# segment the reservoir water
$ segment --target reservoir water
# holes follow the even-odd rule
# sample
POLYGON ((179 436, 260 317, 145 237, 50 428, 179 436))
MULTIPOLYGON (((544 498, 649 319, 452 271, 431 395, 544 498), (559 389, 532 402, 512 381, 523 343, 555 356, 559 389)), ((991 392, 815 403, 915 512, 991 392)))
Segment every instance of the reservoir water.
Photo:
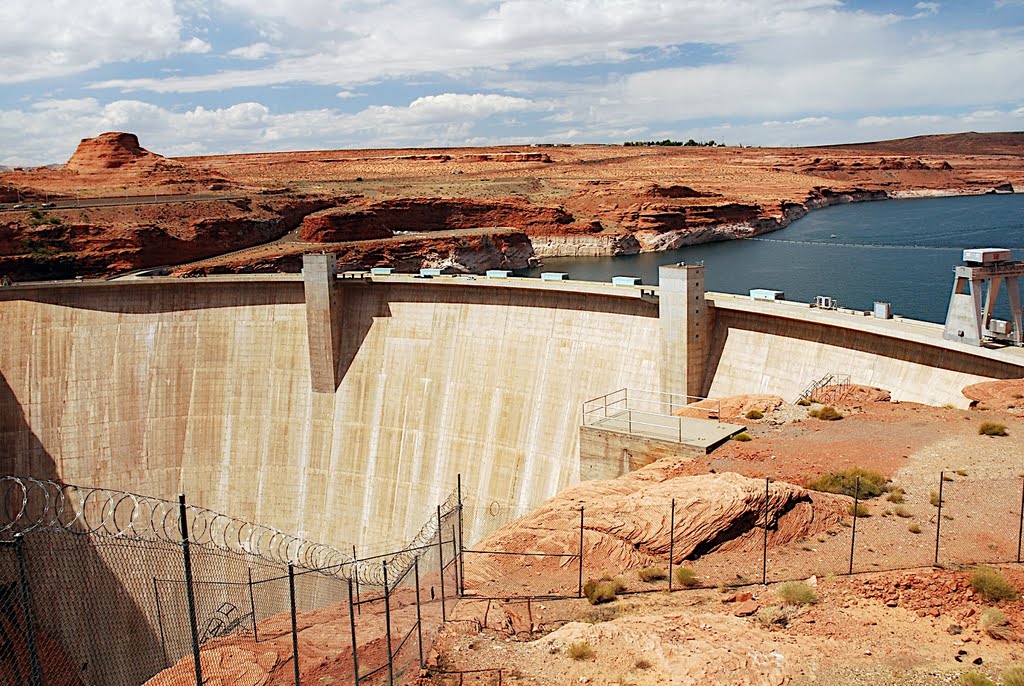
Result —
MULTIPOLYGON (((786 299, 812 303, 816 295, 831 295, 844 307, 870 311, 875 301, 891 302, 893 313, 931 322, 944 321, 952 285, 952 268, 961 262, 963 248, 1001 247, 1014 249, 1014 259, 1024 259, 1024 194, 1008 194, 870 202, 839 205, 812 212, 784 229, 761 236, 759 240, 734 240, 687 247, 670 251, 601 258, 547 258, 541 268, 517 272, 535 277, 543 271, 566 271, 572 280, 609 281, 613 275, 640 276, 645 284, 657 284, 657 266, 681 262, 705 264, 707 290, 744 294, 757 287, 784 291, 786 299)), ((1004 316, 1008 310, 1003 292, 995 315, 1004 316)))

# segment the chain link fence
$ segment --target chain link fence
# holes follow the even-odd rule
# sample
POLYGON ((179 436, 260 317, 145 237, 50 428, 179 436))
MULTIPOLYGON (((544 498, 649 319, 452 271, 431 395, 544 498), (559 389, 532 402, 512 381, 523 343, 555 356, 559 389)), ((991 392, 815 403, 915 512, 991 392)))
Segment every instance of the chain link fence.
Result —
MULTIPOLYGON (((453 619, 456 602, 470 600, 484 607, 483 627, 493 600, 507 607, 496 615, 514 633, 532 632, 558 619, 555 614, 585 594, 585 581, 607 571, 588 567, 587 511, 567 514, 577 529, 560 552, 526 539, 518 549, 465 546, 461 485, 436 510, 405 549, 363 558, 180 503, 40 481, 0 478, 0 682, 38 686, 94 684, 172 686, 215 680, 230 684, 257 669, 270 684, 403 684, 416 680, 439 627, 453 619), (473 588, 467 596, 467 563, 473 588)), ((647 548, 648 564, 664 567, 665 576, 649 581, 630 581, 631 590, 671 591, 689 587, 733 586, 833 575, 945 565, 1020 562, 1024 535, 1024 478, 969 476, 964 472, 941 472, 932 483, 920 482, 865 502, 858 485, 840 522, 806 538, 793 540, 778 525, 785 512, 773 510, 773 483, 766 478, 762 503, 730 532, 729 540, 708 550, 683 543, 688 517, 672 500, 663 512, 644 515, 664 522, 669 532, 667 544, 647 548)), ((443 674, 445 681, 493 682, 501 673, 443 674)))
POLYGON ((402 684, 417 678, 427 648, 461 591, 461 524, 458 492, 454 490, 405 549, 364 559, 190 505, 114 491, 82 488, 53 482, 7 477, 0 479, 0 683, 37 686, 149 684, 167 686, 213 681, 232 683, 257 671, 274 684, 402 684))

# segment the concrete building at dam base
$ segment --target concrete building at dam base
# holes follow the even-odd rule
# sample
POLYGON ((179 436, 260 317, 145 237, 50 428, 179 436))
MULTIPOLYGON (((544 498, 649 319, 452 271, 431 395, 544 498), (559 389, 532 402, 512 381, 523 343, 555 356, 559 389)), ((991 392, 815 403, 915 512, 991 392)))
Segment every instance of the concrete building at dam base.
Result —
POLYGON ((462 475, 466 536, 470 543, 580 479, 613 477, 665 454, 702 453, 741 429, 709 411, 700 419, 677 411, 695 400, 765 392, 794 402, 811 384, 831 374, 891 391, 893 400, 967 407, 961 388, 985 380, 1024 377, 1024 349, 966 346, 944 338, 942 325, 706 292, 702 265, 662 266, 658 286, 599 284, 544 278, 338 273, 331 255, 307 255, 302 275, 244 275, 187 279, 148 277, 97 282, 21 284, 0 289, 0 459, 5 473, 173 498, 184 490, 191 503, 328 545, 380 552, 412 538, 462 475))

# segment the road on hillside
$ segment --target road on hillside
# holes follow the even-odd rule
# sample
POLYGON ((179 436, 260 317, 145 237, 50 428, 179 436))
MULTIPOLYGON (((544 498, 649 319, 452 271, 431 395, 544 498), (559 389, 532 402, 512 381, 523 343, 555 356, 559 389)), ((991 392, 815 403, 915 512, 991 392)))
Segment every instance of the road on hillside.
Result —
POLYGON ((227 201, 241 199, 246 196, 209 193, 195 194, 131 196, 65 199, 52 201, 53 205, 43 208, 41 202, 4 203, 0 205, 0 212, 22 212, 34 209, 60 210, 120 206, 147 205, 173 203, 227 201), (14 209, 15 204, 26 205, 21 209, 14 209))

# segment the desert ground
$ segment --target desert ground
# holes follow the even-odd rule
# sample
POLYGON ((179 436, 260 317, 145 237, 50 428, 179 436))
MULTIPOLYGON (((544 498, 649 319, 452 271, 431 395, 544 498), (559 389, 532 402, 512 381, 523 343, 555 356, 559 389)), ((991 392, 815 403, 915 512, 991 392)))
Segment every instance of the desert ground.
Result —
POLYGON ((885 391, 861 388, 834 403, 844 418, 825 422, 808 415, 818 404, 803 408, 769 396, 731 398, 731 412, 749 427, 750 442, 732 441, 702 459, 666 459, 610 482, 584 482, 555 497, 538 511, 504 527, 478 546, 483 549, 552 551, 570 549, 578 530, 578 505, 595 513, 586 528, 585 578, 617 577, 626 588, 613 602, 591 606, 587 599, 500 600, 495 598, 535 591, 573 595, 576 570, 521 557, 468 555, 465 569, 468 598, 460 602, 457 621, 444 626, 422 684, 456 683, 453 671, 488 670, 461 675, 465 683, 500 683, 685 684, 950 684, 969 670, 998 679, 1004 670, 1024 663, 1024 569, 996 562, 1016 559, 1024 449, 1024 381, 986 383, 965 391, 976 403, 970 411, 890 402, 885 391), (848 574, 853 498, 801 489, 822 474, 852 467, 874 470, 890 479, 890 495, 864 500, 869 513, 858 518, 854 575, 848 574), (756 511, 766 475, 772 478, 773 496, 791 488, 802 502, 773 521, 768 540, 768 585, 760 584, 762 529, 730 526, 744 517, 734 509, 734 493, 756 511), (676 564, 696 570, 699 588, 668 592, 665 580, 643 581, 638 572, 655 564, 667 569, 665 498, 676 497, 676 564), (972 561, 991 562, 1016 586, 1010 600, 989 601, 971 587, 972 561), (787 603, 781 579, 804 579, 818 598, 810 604, 787 603), (933 566, 938 510, 931 501, 943 472, 944 478, 941 563, 933 566), (981 617, 996 606, 1010 623, 990 633, 981 617), (1006 424, 1009 435, 994 437, 977 433, 982 421, 1006 424), (698 554, 689 553, 710 537, 716 544, 698 554), (744 420, 749 409, 761 410, 763 418, 744 420))

